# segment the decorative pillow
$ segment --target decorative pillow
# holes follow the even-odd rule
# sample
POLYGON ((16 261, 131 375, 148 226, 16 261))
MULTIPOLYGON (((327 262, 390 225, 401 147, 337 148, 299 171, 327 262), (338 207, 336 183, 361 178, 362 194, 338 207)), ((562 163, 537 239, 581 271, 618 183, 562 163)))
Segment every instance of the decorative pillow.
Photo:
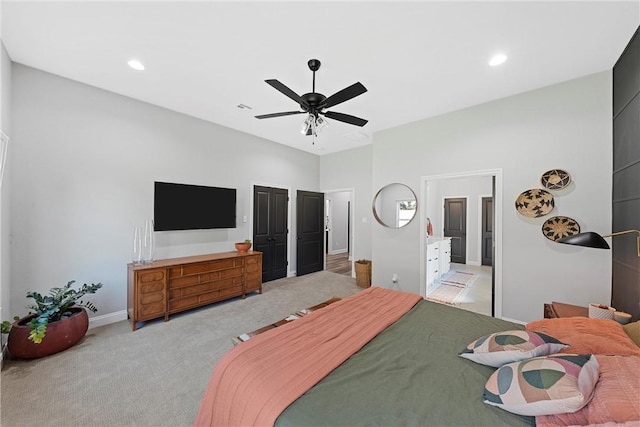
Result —
POLYGON ((622 326, 613 320, 581 317, 572 317, 570 318, 563 318, 543 319, 531 322, 526 325, 526 330, 545 333, 553 336, 571 346, 559 352, 566 353, 609 355, 640 355, 640 348, 629 337, 624 331, 622 326))
POLYGON ((566 426, 608 425, 620 425, 626 422, 637 426, 640 419, 640 377, 640 356, 597 356, 600 374, 592 400, 581 409, 573 413, 540 416, 536 416, 536 427, 566 426))
POLYGON ((487 335, 477 339, 468 345, 466 349, 459 353, 460 356, 481 364, 495 367, 499 367, 507 363, 556 353, 568 346, 567 345, 550 336, 543 333, 523 331, 521 330, 508 330, 510 331, 499 332, 487 335))
POLYGON ((640 321, 636 321, 622 326, 624 331, 635 344, 639 347, 640 347, 640 321))
POLYGON ((487 381, 483 395, 483 402, 517 414, 529 416, 558 414, 577 411, 586 405, 592 397, 599 373, 599 365, 595 357, 591 355, 578 355, 557 354, 523 361, 510 363, 496 370, 487 381))

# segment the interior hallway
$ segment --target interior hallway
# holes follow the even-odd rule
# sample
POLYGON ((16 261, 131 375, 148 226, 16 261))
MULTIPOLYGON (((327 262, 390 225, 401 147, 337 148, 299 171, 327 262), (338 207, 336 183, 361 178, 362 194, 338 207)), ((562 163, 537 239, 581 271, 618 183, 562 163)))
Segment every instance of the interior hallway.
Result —
POLYGON ((326 270, 339 274, 346 275, 350 277, 352 276, 352 263, 349 259, 349 255, 347 251, 343 253, 333 255, 329 254, 326 255, 326 270))

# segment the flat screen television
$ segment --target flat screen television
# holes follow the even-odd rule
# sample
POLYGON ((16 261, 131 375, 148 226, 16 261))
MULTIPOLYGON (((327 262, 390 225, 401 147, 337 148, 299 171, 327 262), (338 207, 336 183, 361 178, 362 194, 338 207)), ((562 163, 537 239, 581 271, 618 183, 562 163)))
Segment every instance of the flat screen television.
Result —
POLYGON ((154 195, 154 231, 236 228, 236 189, 161 182, 155 182, 154 195))

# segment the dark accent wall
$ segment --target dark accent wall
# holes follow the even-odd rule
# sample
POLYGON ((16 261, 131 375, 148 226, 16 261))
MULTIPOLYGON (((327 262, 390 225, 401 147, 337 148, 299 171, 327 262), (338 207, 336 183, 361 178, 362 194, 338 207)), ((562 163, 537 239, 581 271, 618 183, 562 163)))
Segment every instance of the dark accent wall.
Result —
MULTIPOLYGON (((613 169, 612 232, 633 229, 640 230, 640 26, 613 68, 613 169)), ((633 314, 633 320, 640 320, 640 258, 637 251, 637 235, 637 233, 612 237, 612 307, 633 314)))

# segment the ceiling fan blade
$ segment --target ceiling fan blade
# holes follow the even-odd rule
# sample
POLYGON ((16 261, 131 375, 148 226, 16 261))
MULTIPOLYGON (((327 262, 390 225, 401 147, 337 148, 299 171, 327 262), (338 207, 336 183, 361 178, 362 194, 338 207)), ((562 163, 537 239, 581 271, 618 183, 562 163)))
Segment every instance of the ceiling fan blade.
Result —
POLYGON ((320 108, 329 108, 336 105, 341 103, 367 92, 367 89, 359 82, 358 82, 326 98, 324 102, 320 106, 320 108))
POLYGON ((362 127, 369 121, 364 119, 350 115, 341 113, 328 111, 330 112, 320 113, 329 118, 347 123, 362 127))
POLYGON ((309 107, 308 103, 302 98, 292 90, 282 83, 275 79, 269 79, 264 81, 282 93, 302 106, 306 109, 310 108, 309 107))
POLYGON ((302 114, 305 112, 301 111, 289 111, 287 112, 283 112, 266 114, 262 115, 255 116, 255 118, 262 119, 278 117, 292 115, 298 114, 302 114))

